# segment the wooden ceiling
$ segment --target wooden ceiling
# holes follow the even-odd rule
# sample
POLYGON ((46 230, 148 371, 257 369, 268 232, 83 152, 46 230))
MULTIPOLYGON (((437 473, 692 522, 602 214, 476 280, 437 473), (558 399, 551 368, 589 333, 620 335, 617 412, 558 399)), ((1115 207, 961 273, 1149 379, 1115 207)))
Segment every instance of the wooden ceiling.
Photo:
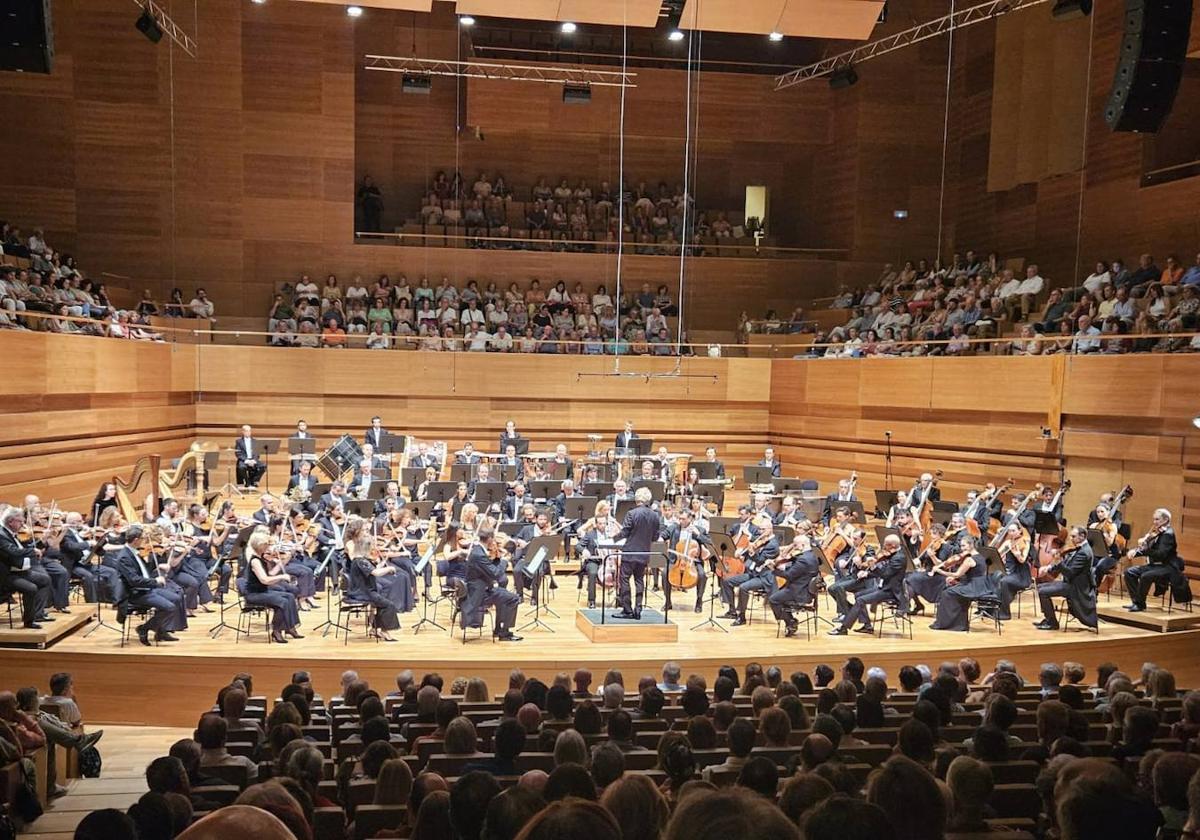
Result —
MULTIPOLYGON (((680 23, 682 29, 747 34, 766 34, 776 31, 789 36, 831 39, 865 40, 869 38, 883 6, 883 0, 686 0, 680 23)), ((658 23, 662 0, 454 0, 457 13, 482 17, 544 21, 570 21, 581 24, 654 28, 658 23)), ((427 13, 432 10, 434 0, 358 0, 360 6, 427 13)), ((307 2, 326 2, 346 5, 345 0, 303 0, 307 2)))

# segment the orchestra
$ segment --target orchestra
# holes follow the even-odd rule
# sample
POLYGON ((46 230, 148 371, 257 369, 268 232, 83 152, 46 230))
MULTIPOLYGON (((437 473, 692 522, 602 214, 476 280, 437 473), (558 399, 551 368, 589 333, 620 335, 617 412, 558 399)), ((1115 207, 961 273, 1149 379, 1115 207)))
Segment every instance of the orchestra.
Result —
MULTIPOLYGON (((1124 509, 1133 488, 1103 493, 1083 524, 1067 528, 1063 502, 1070 480, 1018 490, 1013 479, 968 489, 961 504, 942 502, 941 470, 924 471, 866 521, 857 495, 858 473, 839 479, 834 492, 775 492, 775 484, 750 485, 734 519, 720 519, 725 491, 736 484, 711 445, 696 459, 642 439, 628 421, 605 454, 593 438, 590 456, 573 461, 564 443, 534 453, 510 419, 493 452, 390 434, 376 415, 350 458, 333 475, 321 458, 297 458, 282 498, 263 491, 255 511, 221 496, 211 507, 150 494, 142 508, 131 508, 113 481, 101 485, 86 516, 26 496, 23 507, 0 508, 0 593, 20 598, 22 625, 34 629, 54 619, 51 610, 68 611, 72 586, 87 604, 108 603, 146 616, 135 632, 142 644, 173 642, 196 613, 226 603, 232 578, 243 603, 271 608, 271 641, 300 639, 301 614, 316 608, 322 593, 368 605, 368 633, 381 641, 396 641, 401 616, 457 590, 461 626, 477 627, 482 610, 495 608, 495 638, 513 642, 516 611, 527 599, 535 608, 554 587, 555 560, 570 562, 588 609, 605 608, 597 589, 613 587, 618 618, 639 621, 647 601, 647 568, 666 612, 675 609, 680 592, 695 591, 688 605, 700 614, 711 581, 731 627, 747 625, 750 598, 758 592, 789 639, 798 632, 797 610, 815 610, 822 590, 835 607, 830 635, 875 632, 877 607, 888 603, 906 621, 933 605, 932 630, 966 631, 975 602, 994 601, 997 621, 1010 621, 1013 601, 1029 590, 1040 604, 1039 630, 1058 630, 1057 598, 1084 627, 1097 627, 1096 598, 1111 578, 1125 583, 1131 612, 1144 611, 1150 590, 1190 599, 1170 510, 1158 508, 1144 537, 1131 537, 1124 509), (552 537, 545 552, 530 553, 534 540, 552 537), (405 451, 384 454, 399 440, 405 451)), ((253 488, 265 477, 264 444, 247 424, 234 444, 239 484, 253 488)), ((770 446, 757 465, 779 479, 783 466, 770 446)), ((312 437, 303 420, 292 437, 312 437)))

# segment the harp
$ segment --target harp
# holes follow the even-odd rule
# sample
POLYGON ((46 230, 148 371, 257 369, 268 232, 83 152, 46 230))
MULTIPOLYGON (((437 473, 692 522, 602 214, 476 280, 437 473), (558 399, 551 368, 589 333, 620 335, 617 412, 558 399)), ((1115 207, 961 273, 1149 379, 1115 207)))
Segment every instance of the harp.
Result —
POLYGON ((160 468, 161 459, 159 455, 149 455, 138 458, 128 479, 114 475, 112 481, 116 488, 116 497, 119 509, 127 522, 134 523, 143 521, 140 510, 149 514, 151 518, 157 515, 157 508, 159 500, 160 468))
POLYGON ((201 490, 204 486, 205 471, 204 458, 205 453, 216 449, 215 445, 196 442, 190 447, 172 468, 160 468, 158 482, 158 499, 173 498, 179 500, 200 500, 201 490))

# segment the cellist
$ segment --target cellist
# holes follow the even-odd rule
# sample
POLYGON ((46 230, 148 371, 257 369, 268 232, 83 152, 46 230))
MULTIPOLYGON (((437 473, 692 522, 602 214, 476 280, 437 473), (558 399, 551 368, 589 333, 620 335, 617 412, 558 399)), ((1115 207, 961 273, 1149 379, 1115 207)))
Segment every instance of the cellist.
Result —
POLYGON ((664 581, 665 609, 672 609, 672 587, 671 578, 675 571, 676 564, 686 564, 694 570, 696 578, 696 598, 694 611, 698 613, 702 612, 708 577, 705 560, 712 554, 712 542, 707 533, 697 526, 690 509, 683 508, 678 511, 674 522, 665 531, 664 537, 668 546, 672 550, 671 561, 664 581))
MULTIPOLYGON (((580 525, 578 532, 578 542, 577 547, 582 559, 582 569, 579 585, 583 586, 583 576, 587 577, 588 597, 588 609, 594 609, 596 605, 596 596, 597 580, 601 572, 601 565, 604 561, 604 556, 598 547, 602 543, 610 543, 622 527, 611 515, 611 506, 606 499, 600 499, 595 506, 593 517, 580 525)), ((532 520, 534 516, 534 509, 532 505, 526 505, 528 517, 532 520)))

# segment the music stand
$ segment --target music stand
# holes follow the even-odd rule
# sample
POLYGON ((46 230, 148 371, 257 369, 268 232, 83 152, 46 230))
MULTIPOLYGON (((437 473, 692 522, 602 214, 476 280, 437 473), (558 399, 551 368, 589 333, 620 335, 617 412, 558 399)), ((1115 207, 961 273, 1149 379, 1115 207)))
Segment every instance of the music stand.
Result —
POLYGON ((897 536, 900 540, 901 547, 907 559, 910 568, 912 567, 915 557, 908 542, 903 537, 897 529, 878 524, 875 528, 876 536, 881 548, 886 537, 892 535, 897 536))
POLYGON ((1053 513, 1042 511, 1035 511, 1034 529, 1034 533, 1039 536, 1058 536, 1061 530, 1061 526, 1053 513))
MULTIPOLYGON (((537 537, 530 541, 525 550, 526 566, 526 574, 537 580, 539 571, 545 566, 545 571, 541 579, 544 584, 547 576, 551 574, 550 564, 556 555, 558 547, 562 545, 561 535, 554 534, 537 537)), ((518 632, 531 628, 539 628, 552 632, 556 632, 540 618, 543 611, 559 618, 547 605, 547 591, 544 587, 538 598, 538 604, 534 606, 533 620, 518 629, 518 632)))
POLYGON ((745 465, 743 468, 743 479, 749 485, 754 485, 773 484, 778 479, 773 474, 773 467, 757 465, 745 465))
MULTIPOLYGON (((651 543, 650 549, 647 559, 646 571, 655 570, 660 570, 662 578, 665 579, 668 572, 670 559, 666 543, 659 539, 651 543)), ((663 623, 668 625, 669 621, 668 615, 669 611, 664 600, 663 609, 663 623)))
POLYGON ((597 501, 597 496, 576 496, 565 499, 563 518, 581 523, 593 515, 597 501))
POLYGON ((653 448, 654 438, 644 437, 646 438, 635 438, 631 440, 628 448, 632 454, 638 457, 648 456, 653 448))
MULTIPOLYGON (((414 635, 420 632, 425 625, 429 625, 438 630, 446 631, 447 628, 436 622, 436 605, 442 600, 441 596, 432 601, 435 605, 435 611, 433 619, 428 617, 428 609, 431 602, 428 591, 429 586, 426 586, 421 598, 422 604, 422 617, 413 627, 414 635)), ((433 562, 436 551, 436 540, 422 555, 414 566, 414 586, 416 580, 422 576, 426 568, 433 562)))
POLYGON ((397 454, 401 455, 406 451, 408 438, 405 434, 395 434, 389 432, 384 435, 379 446, 376 451, 376 456, 386 455, 390 471, 397 454))
POLYGON ((561 480, 537 480, 528 483, 527 487, 534 499, 551 499, 557 496, 561 485, 561 480))
POLYGON ((503 502, 507 495, 507 485, 502 481, 476 482, 474 497, 475 503, 485 511, 493 505, 503 502))
POLYGON ((799 500, 799 508, 810 521, 817 522, 821 522, 824 512, 824 498, 808 498, 806 497, 799 500))
POLYGON ((688 470, 695 469, 699 480, 716 480, 720 477, 717 474, 718 463, 709 461, 689 461, 688 470))
POLYGON ((425 472, 425 468, 421 467, 403 467, 401 470, 401 486, 409 489, 410 495, 414 495, 418 486, 424 478, 425 472))
POLYGON ((775 479, 773 482, 776 492, 786 495, 798 492, 803 496, 803 484, 806 479, 796 478, 784 478, 780 479, 775 479))
POLYGON ((614 493, 613 482, 607 481, 598 481, 586 484, 582 491, 587 495, 595 497, 598 499, 606 498, 614 493))
POLYGON ((278 453, 280 446, 280 439, 259 439, 255 441, 255 459, 262 458, 264 469, 263 480, 265 492, 270 492, 269 484, 271 476, 269 468, 269 457, 274 454, 278 453))
POLYGON ((634 480, 630 486, 631 491, 635 491, 643 486, 651 490, 653 501, 661 501, 664 499, 666 486, 665 482, 657 480, 647 480, 638 478, 634 480))
POLYGON ((623 522, 626 515, 637 506, 637 501, 631 498, 618 500, 613 515, 618 522, 623 522))
POLYGON ((450 481, 468 483, 473 480, 477 471, 478 464, 465 464, 455 463, 450 466, 450 481))
POLYGON ((1086 532, 1088 544, 1092 547, 1094 558, 1103 558, 1109 556, 1110 550, 1106 542, 1102 531, 1089 527, 1086 532))
POLYGON ((898 491, 876 489, 874 492, 876 504, 876 515, 882 517, 886 517, 888 513, 898 501, 898 491))
MULTIPOLYGON (((716 572, 717 558, 733 555, 735 549, 732 537, 727 532, 710 530, 709 536, 712 542, 714 556, 710 564, 711 580, 708 598, 709 602, 709 617, 692 627, 692 630, 708 627, 716 628, 728 634, 730 630, 715 620, 715 601, 720 597, 720 581, 716 572)), ((709 523, 715 529, 716 516, 709 523)), ((733 519, 734 524, 740 520, 733 519)))
POLYGON ((530 442, 529 438, 520 437, 516 438, 503 438, 500 450, 502 455, 504 454, 508 445, 514 445, 516 455, 521 456, 525 455, 529 452, 530 446, 530 442))
POLYGON ((418 519, 428 519, 431 513, 435 503, 431 500, 422 500, 420 501, 409 501, 406 505, 407 508, 413 511, 414 516, 418 519))
MULTIPOLYGON (((347 514, 354 514, 367 519, 373 519, 373 514, 374 503, 371 498, 360 500, 347 500, 344 504, 344 509, 347 514)), ((372 485, 373 490, 376 485, 372 485)))
POLYGON ((515 538, 518 533, 528 524, 520 520, 513 521, 504 521, 499 524, 499 530, 503 533, 510 537, 515 538))
POLYGON ((954 512, 933 508, 930 517, 931 524, 941 524, 948 527, 953 516, 954 512))
MULTIPOLYGON (((608 543, 597 542, 597 555, 600 560, 600 572, 598 576, 601 584, 600 617, 600 623, 605 625, 608 608, 607 589, 605 570, 609 557, 614 554, 619 555, 623 547, 624 540, 608 543)), ((619 556, 616 561, 617 575, 619 576, 620 561, 619 556)))
MULTIPOLYGON (((233 584, 231 588, 233 592, 237 592, 236 580, 240 577, 237 566, 233 566, 235 558, 240 558, 244 556, 244 551, 251 534, 259 527, 260 523, 254 522, 249 525, 239 529, 237 538, 227 558, 233 568, 232 570, 233 584)), ((225 612, 227 608, 228 592, 225 599, 221 602, 221 606, 218 623, 209 630, 210 637, 216 639, 223 629, 232 629, 235 633, 235 641, 239 636, 248 633, 236 625, 229 625, 225 620, 225 612)))
POLYGON ((864 506, 862 502, 857 500, 847 501, 835 503, 834 508, 834 512, 839 507, 845 507, 850 511, 851 519, 856 522, 861 526, 865 524, 866 519, 864 506))
POLYGON ((937 500, 931 502, 933 512, 934 511, 946 511, 944 512, 954 513, 959 511, 960 507, 958 503, 953 501, 937 500))
MULTIPOLYGON (((221 455, 220 451, 202 452, 202 461, 204 469, 204 486, 201 492, 203 493, 207 491, 209 487, 209 476, 219 468, 221 455)), ((234 482, 227 480, 226 484, 220 488, 220 492, 225 492, 232 496, 233 495, 242 496, 241 491, 236 488, 234 482)), ((232 477, 231 472, 226 478, 232 477)), ((232 465, 229 466, 230 470, 232 470, 232 465)))
POLYGON ((569 477, 570 465, 568 462, 559 462, 552 459, 547 461, 544 465, 547 473, 555 480, 561 483, 569 477))
POLYGON ((985 559, 985 569, 996 568, 1003 568, 1003 562, 996 548, 984 545, 977 547, 977 553, 985 559))
POLYGON ((519 465, 493 464, 493 469, 496 473, 501 481, 506 482, 518 481, 519 465))
POLYGON ((428 487, 428 498, 436 502, 445 503, 455 498, 457 492, 458 482, 431 482, 428 487))
POLYGON ((315 464, 316 458, 316 440, 312 436, 303 438, 288 438, 288 450, 292 465, 291 474, 298 473, 301 461, 307 460, 315 464))

